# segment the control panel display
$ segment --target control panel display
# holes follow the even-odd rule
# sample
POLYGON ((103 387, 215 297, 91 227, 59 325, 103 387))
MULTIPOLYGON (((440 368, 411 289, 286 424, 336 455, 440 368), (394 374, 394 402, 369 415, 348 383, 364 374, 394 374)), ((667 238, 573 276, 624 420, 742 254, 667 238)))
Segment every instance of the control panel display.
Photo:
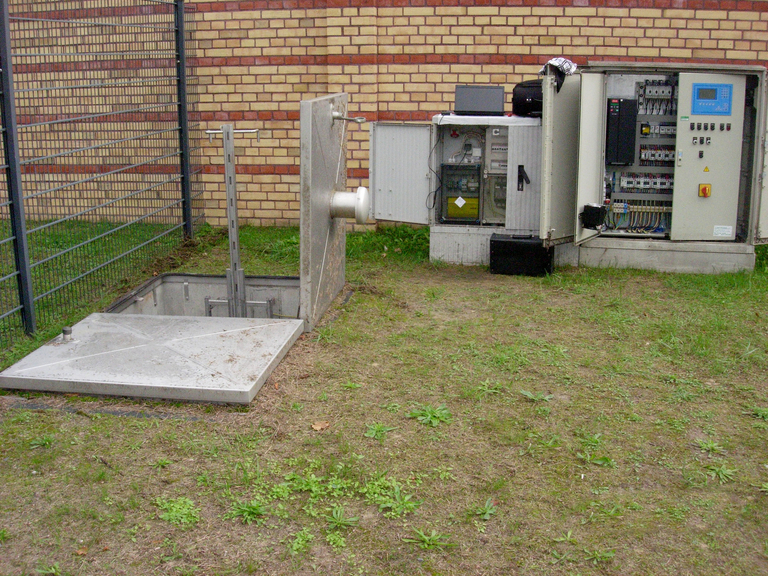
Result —
POLYGON ((711 115, 730 116, 731 112, 733 96, 733 84, 710 84, 694 83, 692 87, 692 94, 691 115, 711 115))

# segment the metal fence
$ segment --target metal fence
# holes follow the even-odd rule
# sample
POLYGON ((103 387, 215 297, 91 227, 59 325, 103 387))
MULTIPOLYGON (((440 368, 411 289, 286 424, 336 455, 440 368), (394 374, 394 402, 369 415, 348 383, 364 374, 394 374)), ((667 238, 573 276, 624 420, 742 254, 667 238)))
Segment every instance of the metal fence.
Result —
POLYGON ((2 164, 0 172, 0 343, 7 345, 17 335, 55 326, 72 319, 73 311, 88 306, 191 236, 202 216, 199 150, 189 148, 190 136, 201 129, 195 119, 195 78, 187 74, 186 53, 195 49, 191 31, 193 19, 181 0, 3 0, 0 27, 0 85, 2 113, 2 164))

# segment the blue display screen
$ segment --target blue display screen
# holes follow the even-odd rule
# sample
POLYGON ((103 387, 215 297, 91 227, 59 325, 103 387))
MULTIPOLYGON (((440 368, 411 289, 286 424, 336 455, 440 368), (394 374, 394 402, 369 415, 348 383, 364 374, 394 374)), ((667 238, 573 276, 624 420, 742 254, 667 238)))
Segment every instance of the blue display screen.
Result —
POLYGON ((710 115, 731 116, 733 89, 733 84, 700 84, 694 83, 693 87, 691 111, 691 115, 710 115))

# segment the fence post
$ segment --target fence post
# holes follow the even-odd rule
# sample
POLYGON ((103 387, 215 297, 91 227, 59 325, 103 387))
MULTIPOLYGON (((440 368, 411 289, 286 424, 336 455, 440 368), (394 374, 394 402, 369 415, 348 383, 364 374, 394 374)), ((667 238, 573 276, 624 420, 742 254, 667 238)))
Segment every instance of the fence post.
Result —
POLYGON ((175 9, 176 51, 177 59, 177 87, 180 151, 181 186, 184 233, 186 238, 192 238, 194 233, 192 218, 191 179, 189 133, 187 97, 186 65, 184 0, 175 0, 175 9))
POLYGON ((28 242, 24 210, 15 104, 11 52, 9 7, 7 2, 3 1, 0 16, 0 88, 2 101, 0 107, 2 116, 3 140, 4 146, 11 230, 14 240, 14 254, 23 327, 28 334, 35 332, 36 324, 30 265, 28 242))

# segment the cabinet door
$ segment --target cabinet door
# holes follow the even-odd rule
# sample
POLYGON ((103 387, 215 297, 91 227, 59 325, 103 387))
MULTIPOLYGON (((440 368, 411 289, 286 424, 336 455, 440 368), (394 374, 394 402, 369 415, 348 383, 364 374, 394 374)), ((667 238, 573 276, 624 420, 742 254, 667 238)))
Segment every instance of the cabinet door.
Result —
POLYGON ((431 207, 430 201, 434 202, 434 195, 430 183, 430 160, 432 125, 428 124, 372 123, 370 130, 370 152, 369 175, 373 214, 375 219, 428 225, 431 207))
POLYGON ((734 241, 736 232, 741 165, 745 96, 745 77, 741 75, 699 73, 680 73, 679 78, 679 92, 672 220, 670 236, 672 240, 685 240, 734 241))
POLYGON ((541 216, 539 229, 541 238, 547 246, 572 240, 574 235, 574 223, 573 216, 576 204, 578 164, 579 112, 581 75, 575 74, 565 78, 559 93, 556 89, 556 82, 554 76, 545 76, 543 83, 542 154, 541 216))
POLYGON ((580 103, 577 195, 575 211, 575 244, 580 244, 597 236, 598 231, 582 227, 579 215, 587 204, 601 204, 603 199, 605 123, 605 88, 604 75, 600 73, 590 73, 582 72, 581 77, 581 96, 580 103))
POLYGON ((508 133, 508 162, 506 216, 505 228, 512 234, 524 236, 539 236, 539 228, 541 204, 541 126, 510 126, 508 133))

